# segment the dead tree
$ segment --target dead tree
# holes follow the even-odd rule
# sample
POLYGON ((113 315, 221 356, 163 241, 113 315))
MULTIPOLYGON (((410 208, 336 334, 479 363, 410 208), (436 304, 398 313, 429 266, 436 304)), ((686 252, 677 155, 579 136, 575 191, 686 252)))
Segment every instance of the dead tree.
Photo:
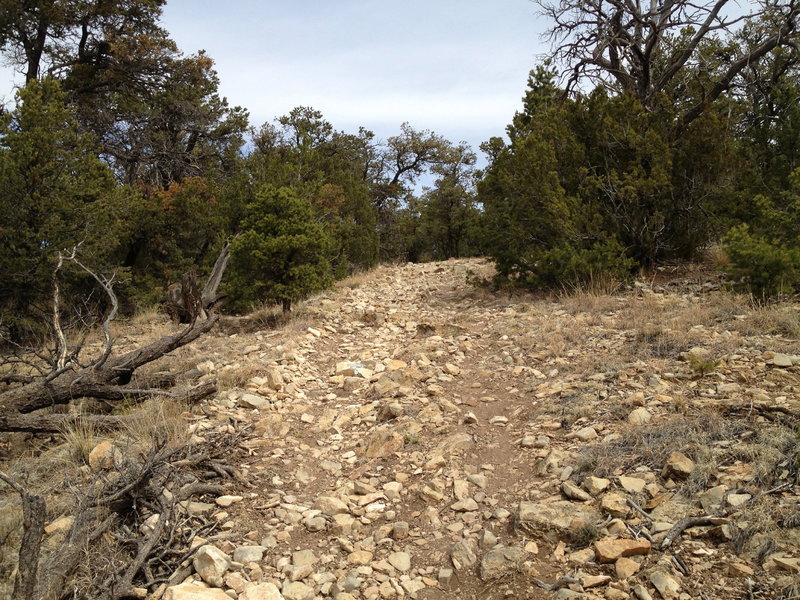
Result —
MULTIPOLYGON (((140 378, 133 384, 134 373, 140 368, 192 342, 212 329, 220 316, 209 312, 217 299, 217 290, 227 263, 228 249, 228 243, 223 248, 203 292, 192 306, 194 316, 184 329, 173 335, 166 336, 123 354, 114 354, 110 324, 116 315, 118 303, 112 287, 113 280, 99 276, 83 265, 73 253, 60 257, 54 274, 53 326, 56 347, 48 361, 50 369, 39 377, 27 375, 5 378, 7 383, 18 384, 0 394, 0 431, 53 431, 60 423, 75 418, 68 415, 34 415, 37 411, 69 403, 76 398, 93 398, 111 402, 148 397, 154 393, 164 393, 161 387, 170 385, 170 378, 164 378, 163 374, 140 378), (61 301, 56 277, 65 262, 72 262, 95 278, 109 299, 110 308, 101 325, 104 339, 103 349, 95 359, 87 364, 80 362, 81 344, 70 350, 60 323, 61 301)), ((216 387, 206 384, 188 392, 187 397, 196 400, 216 392, 216 387)), ((116 420, 95 418, 98 424, 112 426, 116 420)))
POLYGON ((166 311, 175 322, 182 323, 190 323, 199 318, 205 318, 208 311, 217 305, 222 299, 218 292, 222 277, 230 257, 230 242, 226 241, 216 261, 211 273, 202 291, 198 290, 197 278, 195 271, 190 271, 183 275, 180 282, 172 285, 168 291, 169 299, 166 305, 166 311))
MULTIPOLYGON (((126 450, 112 466, 104 466, 88 482, 75 475, 76 480, 65 482, 65 492, 73 495, 72 521, 61 544, 45 544, 44 525, 48 521, 47 498, 30 490, 16 478, 0 471, 0 480, 20 496, 23 511, 22 534, 13 597, 22 600, 56 600, 72 594, 71 589, 84 585, 83 597, 101 600, 119 600, 141 596, 141 589, 153 592, 164 583, 178 579, 194 549, 191 544, 197 534, 211 540, 217 523, 198 520, 180 507, 183 501, 208 493, 221 494, 220 480, 236 478, 236 471, 224 461, 235 451, 244 432, 230 433, 226 430, 190 445, 166 439, 128 440, 126 450), (88 550, 98 544, 107 544, 116 539, 114 555, 128 557, 114 562, 88 550), (144 526, 146 517, 155 518, 155 524, 144 526), (88 573, 76 578, 83 565, 88 573)), ((45 410, 81 398, 101 399, 112 403, 131 398, 146 398, 156 393, 176 397, 162 388, 174 386, 176 376, 162 373, 134 378, 136 371, 209 332, 219 320, 213 309, 229 251, 226 243, 202 293, 195 295, 188 307, 192 320, 180 331, 119 355, 115 351, 110 326, 118 307, 112 279, 97 274, 82 264, 74 252, 59 255, 53 274, 52 345, 49 353, 33 353, 45 367, 38 376, 28 373, 6 373, 1 380, 10 388, 0 394, 0 431, 52 432, 64 430, 69 421, 79 420, 96 430, 119 427, 134 416, 60 414, 45 410), (100 326, 104 344, 88 363, 82 356, 83 339, 71 346, 61 318, 63 310, 58 273, 69 263, 91 275, 108 298, 109 308, 100 326)), ((181 396, 195 401, 216 393, 216 382, 208 381, 189 390, 181 396)))
POLYGON ((660 94, 683 94, 688 87, 699 88, 699 92, 683 98, 669 98, 690 103, 681 118, 684 127, 695 120, 722 94, 730 89, 737 76, 779 46, 797 46, 800 0, 777 1, 769 0, 753 3, 752 11, 742 14, 742 7, 729 0, 696 3, 688 0, 536 0, 545 16, 553 23, 548 35, 553 45, 553 57, 562 65, 568 93, 586 79, 607 86, 616 92, 634 94, 646 108, 653 108, 660 94))

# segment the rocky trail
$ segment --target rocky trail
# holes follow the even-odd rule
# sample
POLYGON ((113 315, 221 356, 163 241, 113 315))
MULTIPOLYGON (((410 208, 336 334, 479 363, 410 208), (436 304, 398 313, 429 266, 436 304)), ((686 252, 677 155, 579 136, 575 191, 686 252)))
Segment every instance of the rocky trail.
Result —
POLYGON ((491 274, 491 265, 478 259, 381 268, 308 302, 289 325, 278 330, 222 331, 197 342, 187 357, 224 388, 217 397, 194 408, 190 430, 196 440, 225 427, 246 432, 239 456, 231 459, 240 474, 224 495, 186 504, 186 511, 216 521, 224 535, 199 548, 190 561, 193 572, 181 585, 160 588, 155 597, 205 600, 427 599, 652 598, 797 598, 800 591, 800 494, 797 423, 800 406, 800 359, 794 323, 800 323, 798 306, 784 306, 771 312, 741 305, 703 272, 639 283, 619 292, 580 291, 557 298, 494 295, 466 281, 491 274))

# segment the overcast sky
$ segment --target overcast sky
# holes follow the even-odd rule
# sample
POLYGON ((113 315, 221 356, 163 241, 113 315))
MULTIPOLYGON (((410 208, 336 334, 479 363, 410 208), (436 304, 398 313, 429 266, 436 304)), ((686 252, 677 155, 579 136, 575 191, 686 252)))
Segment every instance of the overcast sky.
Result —
MULTIPOLYGON (((468 141, 476 150, 479 143, 494 135, 501 135, 520 105, 529 72, 545 48, 540 36, 545 27, 530 0, 168 0, 163 16, 163 25, 187 55, 203 49, 215 60, 223 94, 231 104, 247 108, 255 125, 287 113, 295 106, 310 106, 320 111, 336 129, 354 133, 361 124, 383 138, 398 133, 400 124, 407 120, 416 129, 430 129, 454 141, 468 141)), ((3 96, 11 99, 11 71, 3 68, 0 72, 3 96)))
POLYGON ((415 128, 432 130, 454 141, 466 140, 474 146, 494 135, 501 135, 520 104, 529 72, 544 49, 540 36, 543 26, 530 0, 169 0, 164 11, 163 24, 186 54, 203 49, 215 60, 221 83, 221 91, 232 104, 247 108, 255 125, 287 113, 295 106, 310 106, 322 112, 336 129, 354 133, 361 124, 383 138, 398 133, 400 124, 406 120, 415 128))

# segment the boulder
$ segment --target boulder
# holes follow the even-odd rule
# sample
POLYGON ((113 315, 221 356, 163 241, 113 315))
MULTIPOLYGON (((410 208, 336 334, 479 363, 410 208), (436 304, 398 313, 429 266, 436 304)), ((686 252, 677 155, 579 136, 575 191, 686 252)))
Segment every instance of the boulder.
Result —
POLYGON ((483 581, 487 581, 498 578, 507 573, 515 571, 524 559, 526 555, 525 551, 519 548, 511 547, 500 547, 489 551, 484 556, 480 563, 479 576, 483 581))
POLYGON ((195 554, 193 560, 193 565, 198 575, 208 584, 217 587, 223 587, 223 576, 231 564, 231 560, 229 556, 221 550, 212 545, 207 545, 200 548, 195 554))

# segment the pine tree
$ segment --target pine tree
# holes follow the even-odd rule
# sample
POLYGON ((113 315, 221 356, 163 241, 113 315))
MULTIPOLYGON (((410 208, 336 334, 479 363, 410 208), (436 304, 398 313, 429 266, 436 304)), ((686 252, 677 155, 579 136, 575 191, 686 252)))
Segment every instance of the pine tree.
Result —
POLYGON ((234 308, 243 308, 261 302, 279 302, 285 311, 289 311, 294 303, 312 293, 323 289, 331 283, 330 265, 327 258, 331 241, 323 228, 316 220, 313 205, 289 187, 264 186, 256 193, 254 201, 247 206, 241 233, 232 243, 229 292, 234 308))

